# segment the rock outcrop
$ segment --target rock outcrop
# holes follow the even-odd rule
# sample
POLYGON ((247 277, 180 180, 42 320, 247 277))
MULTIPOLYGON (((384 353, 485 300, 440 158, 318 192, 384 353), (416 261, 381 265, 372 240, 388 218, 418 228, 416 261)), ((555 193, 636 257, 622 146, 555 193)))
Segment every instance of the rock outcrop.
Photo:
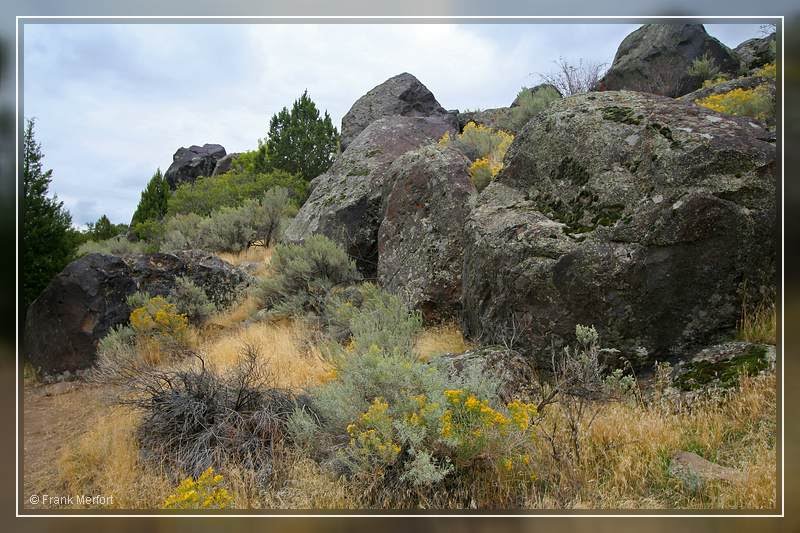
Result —
POLYGON ((231 168, 234 161, 236 157, 240 155, 239 153, 228 153, 218 160, 211 175, 214 176, 228 172, 231 168))
POLYGON ((521 354, 515 350, 497 346, 485 346, 459 354, 445 354, 435 359, 435 363, 445 370, 455 382, 478 378, 482 383, 494 385, 499 398, 506 403, 530 391, 535 382, 535 370, 530 361, 521 354))
POLYGON ((381 223, 378 235, 378 280, 384 288, 399 295, 411 309, 420 309, 426 319, 440 319, 457 315, 460 306, 463 253, 463 226, 469 210, 469 199, 476 191, 468 175, 469 160, 455 149, 430 145, 405 154, 394 161, 388 172, 387 183, 393 185, 386 201, 385 217, 381 223))
POLYGON ((716 39, 708 35, 702 24, 646 24, 630 34, 620 44, 611 67, 600 82, 600 88, 604 90, 632 90, 674 97, 688 93, 700 87, 703 80, 688 74, 688 70, 694 60, 706 55, 713 59, 720 72, 735 75, 739 69, 739 60, 734 52, 716 39))
POLYGON ((227 154, 223 146, 216 144, 205 144, 201 146, 194 145, 187 148, 183 147, 178 149, 173 156, 173 162, 163 175, 172 189, 185 182, 192 182, 202 176, 211 176, 218 161, 227 154))
POLYGON ((496 130, 501 129, 511 131, 513 134, 517 132, 513 126, 512 113, 512 109, 504 107, 502 108, 495 108, 478 111, 463 112, 458 114, 458 127, 461 132, 469 122, 473 122, 478 125, 490 127, 496 130))
POLYGON ((740 61, 741 69, 745 73, 761 67, 773 61, 775 56, 773 47, 776 42, 776 36, 774 32, 766 37, 749 39, 741 43, 734 50, 740 61))
POLYGON ((700 490, 707 482, 720 481, 731 483, 742 483, 747 479, 743 472, 711 462, 692 452, 682 451, 675 454, 671 459, 668 468, 669 475, 678 480, 690 491, 700 490))
POLYGON ((704 108, 658 96, 629 92, 598 92, 563 99, 529 122, 507 151, 505 169, 479 196, 466 224, 463 278, 463 326, 468 335, 486 342, 501 342, 513 331, 543 364, 548 363, 551 340, 571 341, 576 324, 596 325, 604 345, 631 354, 644 350, 661 360, 715 342, 733 331, 740 311, 736 290, 744 280, 773 280, 775 256, 775 149, 762 125, 746 119, 720 115, 704 108))
POLYGON ((287 242, 301 242, 310 235, 320 233, 342 244, 350 256, 355 259, 360 271, 368 278, 374 278, 377 271, 378 255, 377 240, 378 230, 384 214, 384 197, 389 167, 396 158, 409 151, 435 142, 446 132, 455 132, 449 120, 442 116, 422 117, 389 116, 372 122, 355 138, 327 172, 316 178, 310 196, 286 229, 283 239, 287 242))
POLYGON ((199 286, 205 289, 210 299, 223 308, 233 302, 241 289, 251 279, 246 273, 205 252, 187 251, 174 254, 156 254, 124 257, 96 254, 89 254, 71 263, 55 277, 39 297, 28 308, 24 335, 24 352, 32 364, 48 374, 85 369, 94 363, 96 345, 115 325, 127 323, 130 312, 125 298, 137 290, 146 291, 153 295, 168 295, 174 287, 176 276, 186 276, 199 286))
POLYGON ((444 121, 449 121, 454 128, 456 123, 455 114, 447 111, 442 107, 431 92, 415 77, 408 73, 403 73, 389 79, 372 89, 357 100, 342 119, 341 140, 341 148, 345 150, 367 126, 376 120, 394 115, 412 117, 436 117, 444 121))
POLYGON ((776 360, 776 351, 774 346, 740 341, 734 341, 712 346, 705 348, 690 358, 678 362, 674 370, 673 380, 680 390, 689 391, 711 387, 726 388, 737 386, 741 375, 755 375, 770 368, 774 368, 776 360))

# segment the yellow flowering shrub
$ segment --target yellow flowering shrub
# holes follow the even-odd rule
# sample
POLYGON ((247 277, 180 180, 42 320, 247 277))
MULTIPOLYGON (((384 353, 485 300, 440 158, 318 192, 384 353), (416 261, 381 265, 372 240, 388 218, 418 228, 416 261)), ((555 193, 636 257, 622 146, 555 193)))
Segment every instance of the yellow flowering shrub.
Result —
POLYGON ((196 479, 189 477, 183 480, 178 486, 173 493, 166 498, 162 505, 162 509, 223 509, 231 507, 232 499, 227 489, 222 486, 223 476, 214 473, 213 468, 209 467, 196 479))
POLYGON ((131 326, 138 335, 164 336, 177 341, 185 340, 188 330, 188 318, 177 311, 176 306, 161 296, 156 296, 148 300, 144 305, 133 310, 130 316, 131 326))
POLYGON ((772 62, 765 65, 758 69, 755 74, 758 76, 775 79, 777 74, 776 63, 772 62))
POLYGON ((361 415, 357 422, 348 425, 347 430, 350 440, 349 446, 355 451, 357 456, 369 463, 375 463, 390 464, 394 462, 401 450, 400 446, 393 440, 393 420, 388 414, 389 404, 379 397, 374 399, 367 411, 361 415))
POLYGON ((774 116, 774 104, 768 89, 764 84, 753 89, 745 89, 739 88, 723 93, 710 95, 695 102, 699 105, 718 112, 731 115, 748 117, 763 121, 770 121, 774 116))
POLYGON ((482 190, 502 169, 505 155, 514 138, 512 134, 472 122, 468 122, 461 133, 452 138, 447 131, 439 141, 439 145, 446 146, 454 142, 468 147, 471 152, 477 155, 476 159, 468 169, 471 179, 478 190, 482 190))
POLYGON ((708 79, 703 81, 702 86, 704 88, 712 87, 718 85, 727 81, 729 81, 729 77, 723 74, 712 79, 708 79))

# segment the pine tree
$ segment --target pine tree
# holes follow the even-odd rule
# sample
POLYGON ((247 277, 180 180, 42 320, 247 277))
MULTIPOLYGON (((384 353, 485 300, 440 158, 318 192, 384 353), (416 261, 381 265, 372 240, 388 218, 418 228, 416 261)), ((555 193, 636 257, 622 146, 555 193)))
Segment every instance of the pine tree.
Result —
POLYGON ((270 167, 301 175, 308 181, 318 176, 329 168, 338 149, 339 135, 326 110, 322 119, 316 106, 305 91, 301 97, 295 101, 290 112, 286 107, 271 118, 266 143, 266 152, 270 167))
POLYGON ((169 185, 158 168, 141 195, 140 201, 134 214, 131 223, 132 228, 137 224, 143 223, 149 221, 157 221, 162 219, 167 211, 167 204, 170 193, 169 185))
POLYGON ((23 165, 22 235, 20 241, 21 255, 22 303, 25 308, 41 293, 53 277, 61 271, 74 257, 74 242, 70 235, 72 221, 70 214, 56 196, 48 197, 49 188, 52 178, 52 169, 44 170, 41 144, 36 140, 34 131, 35 123, 34 119, 28 119, 23 138, 24 152, 23 165))

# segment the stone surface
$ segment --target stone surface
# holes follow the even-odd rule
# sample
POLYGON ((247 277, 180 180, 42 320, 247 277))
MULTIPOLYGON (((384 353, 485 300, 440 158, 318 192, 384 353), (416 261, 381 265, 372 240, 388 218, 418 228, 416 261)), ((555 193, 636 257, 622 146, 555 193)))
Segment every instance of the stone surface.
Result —
POLYGON ((445 110, 439 103, 431 92, 415 77, 408 73, 403 73, 389 79, 372 89, 356 101, 342 119, 341 140, 341 146, 343 150, 370 124, 380 118, 396 115, 414 117, 436 117, 448 121, 455 127, 455 115, 445 110))
POLYGON ((535 371, 530 361, 517 351, 497 346, 485 346, 459 354, 445 354, 435 359, 437 365, 441 365, 453 377, 466 377, 466 373, 473 373, 486 381, 493 381, 498 387, 497 391, 500 398, 505 403, 509 402, 522 393, 529 391, 534 382, 535 376, 535 371))
POLYGON ((685 451, 677 452, 671 459, 667 472, 672 476, 681 481, 687 489, 694 491, 699 490, 706 483, 710 481, 741 482, 746 479, 743 473, 738 470, 713 463, 694 453, 685 451))
POLYGON ((739 341, 719 344, 705 348, 686 361, 680 361, 675 368, 673 379, 677 386, 684 391, 708 388, 712 386, 727 388, 738 385, 741 374, 755 375, 770 368, 774 368, 776 357, 775 346, 739 341))
POLYGON ((772 49, 772 43, 776 43, 776 36, 774 32, 766 37, 749 39, 743 42, 734 49, 740 61, 742 71, 749 72, 754 69, 759 68, 774 60, 772 49))
POLYGON ((703 80, 690 76, 687 72, 693 61, 707 54, 714 59, 721 72, 736 76, 739 69, 739 61, 734 52, 716 39, 708 35, 702 24, 647 24, 628 35, 620 44, 611 67, 600 82, 600 88, 604 90, 633 90, 675 97, 688 93, 700 87, 703 80))
POLYGON ((24 341, 24 352, 32 364, 51 374, 89 367, 94 360, 96 343, 114 326, 127 321, 130 311, 124 299, 138 288, 126 263, 119 257, 97 254, 90 254, 71 263, 55 277, 43 292, 28 308, 25 324, 24 341))
POLYGON ((685 355, 692 347, 707 346, 733 333, 740 310, 737 289, 746 278, 753 283, 775 283, 775 145, 762 140, 770 136, 761 125, 745 119, 720 115, 704 108, 658 96, 629 92, 600 92, 565 98, 531 121, 515 139, 506 156, 506 165, 495 181, 480 194, 465 226, 462 322, 466 335, 489 342, 502 342, 513 322, 526 348, 546 366, 551 342, 571 342, 576 324, 596 325, 604 346, 616 348, 632 356, 643 348, 654 358, 685 355))
POLYGON ((512 121, 512 109, 504 107, 500 108, 488 109, 480 111, 464 112, 458 114, 458 124, 460 132, 470 122, 474 122, 479 125, 490 127, 494 129, 504 129, 516 134, 516 130, 513 126, 512 121))
POLYGON ((173 162, 163 175, 172 189, 185 182, 192 182, 202 176, 211 176, 218 161, 227 154, 223 146, 216 144, 205 144, 201 146, 194 145, 187 148, 183 147, 178 149, 173 156, 173 162))
POLYGON ((773 79, 757 76, 747 76, 720 83, 709 87, 701 88, 678 98, 680 101, 695 102, 712 95, 725 93, 735 89, 744 89, 746 90, 753 89, 761 85, 766 84, 770 87, 770 91, 774 98, 775 92, 775 84, 773 79))
POLYGON ((96 343, 105 336, 113 326, 126 323, 131 313, 125 298, 137 290, 145 291, 153 295, 168 295, 173 288, 176 276, 187 276, 195 283, 205 289, 210 299, 222 307, 231 304, 242 287, 250 282, 250 277, 244 272, 205 252, 187 251, 174 254, 156 254, 121 257, 98 254, 89 254, 71 263, 55 277, 44 291, 30 306, 27 313, 24 337, 24 352, 34 366, 41 369, 45 374, 55 374, 88 368, 94 363, 96 343))
POLYGON ((386 200, 386 212, 378 233, 378 278, 381 285, 388 290, 399 295, 410 308, 422 310, 425 319, 440 319, 456 315, 460 307, 463 248, 462 235, 470 197, 476 192, 468 175, 469 160, 456 150, 430 145, 405 154, 396 160, 389 169, 387 183, 394 184, 386 200))
POLYGON ((231 168, 234 161, 237 156, 241 155, 238 153, 228 153, 216 161, 216 163, 211 175, 214 176, 228 172, 231 168))
POLYGON ((455 133, 450 122, 439 117, 409 117, 393 116, 380 119, 372 123, 357 136, 327 172, 316 178, 310 196, 287 227, 283 237, 284 242, 301 242, 307 237, 316 233, 323 234, 343 245, 350 256, 356 261, 360 271, 368 278, 376 277, 378 259, 377 238, 378 230, 384 214, 384 199, 388 170, 394 160, 401 155, 424 145, 434 143, 446 132, 455 133))

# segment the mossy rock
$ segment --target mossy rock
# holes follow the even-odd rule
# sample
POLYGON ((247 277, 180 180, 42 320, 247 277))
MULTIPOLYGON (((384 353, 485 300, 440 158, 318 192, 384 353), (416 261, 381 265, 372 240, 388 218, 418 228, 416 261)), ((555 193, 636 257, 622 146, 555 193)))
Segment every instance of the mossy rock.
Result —
POLYGON ((737 386, 742 375, 752 376, 768 369, 774 360, 774 347, 743 342, 733 342, 710 347, 702 351, 689 361, 678 367, 675 383, 681 390, 688 391, 714 386, 725 388, 731 388, 737 386))

